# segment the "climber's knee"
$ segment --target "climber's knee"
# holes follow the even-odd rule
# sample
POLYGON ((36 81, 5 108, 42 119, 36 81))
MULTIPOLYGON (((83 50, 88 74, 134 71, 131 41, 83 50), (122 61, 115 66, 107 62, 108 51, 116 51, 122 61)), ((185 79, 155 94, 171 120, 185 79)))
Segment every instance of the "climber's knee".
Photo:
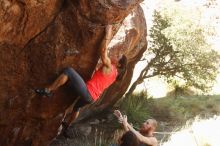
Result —
POLYGON ((67 75, 68 77, 72 76, 72 74, 76 71, 72 68, 70 67, 66 67, 68 68, 64 69, 63 74, 67 75))

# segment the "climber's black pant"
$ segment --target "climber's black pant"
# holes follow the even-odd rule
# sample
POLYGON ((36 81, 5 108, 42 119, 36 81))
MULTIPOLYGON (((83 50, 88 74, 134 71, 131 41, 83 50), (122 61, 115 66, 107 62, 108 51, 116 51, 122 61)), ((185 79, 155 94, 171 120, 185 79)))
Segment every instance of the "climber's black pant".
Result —
POLYGON ((86 84, 79 74, 72 68, 69 67, 64 70, 64 74, 67 75, 70 81, 70 86, 74 91, 74 93, 79 94, 77 95, 81 97, 79 99, 76 103, 73 108, 73 111, 79 111, 80 108, 84 106, 93 102, 93 99, 90 94, 87 88, 86 84))

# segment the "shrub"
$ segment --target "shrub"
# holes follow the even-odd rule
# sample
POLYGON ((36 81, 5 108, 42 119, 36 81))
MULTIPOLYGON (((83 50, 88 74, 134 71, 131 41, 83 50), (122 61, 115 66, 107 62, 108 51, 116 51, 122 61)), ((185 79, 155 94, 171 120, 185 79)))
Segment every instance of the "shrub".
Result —
POLYGON ((149 109, 148 104, 149 106, 150 99, 148 99, 146 94, 144 92, 140 92, 142 93, 132 94, 132 95, 121 100, 119 104, 121 111, 127 115, 128 117, 129 122, 130 122, 135 126, 133 127, 137 127, 147 119, 150 117, 149 109))

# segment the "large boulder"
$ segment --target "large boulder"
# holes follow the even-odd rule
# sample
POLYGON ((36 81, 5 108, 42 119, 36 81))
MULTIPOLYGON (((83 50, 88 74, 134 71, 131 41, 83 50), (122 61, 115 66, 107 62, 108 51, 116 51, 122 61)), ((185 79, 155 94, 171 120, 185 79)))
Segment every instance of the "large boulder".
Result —
MULTIPOLYGON (((104 38, 104 31, 106 24, 114 24, 114 36, 111 45, 110 54, 118 57, 124 53, 128 58, 129 63, 127 75, 123 81, 115 84, 110 88, 110 93, 114 92, 123 95, 129 84, 131 79, 134 66, 143 53, 146 49, 146 26, 142 10, 139 4, 140 0, 82 0, 76 1, 72 0, 30 0, 26 1, 22 0, 1 0, 0 5, 0 69, 0 134, 1 132, 0 145, 6 146, 10 145, 14 146, 17 145, 22 146, 28 145, 41 146, 48 145, 51 140, 55 137, 65 110, 73 103, 76 97, 71 92, 69 88, 65 86, 56 91, 52 98, 46 98, 40 97, 34 94, 33 89, 49 85, 59 74, 65 67, 69 66, 75 68, 86 81, 90 78, 100 57, 99 50, 100 43, 104 38), (124 90, 119 91, 120 87, 124 90)), ((108 98, 105 93, 102 99, 103 106, 110 102, 115 103, 120 97, 120 96, 108 98)))

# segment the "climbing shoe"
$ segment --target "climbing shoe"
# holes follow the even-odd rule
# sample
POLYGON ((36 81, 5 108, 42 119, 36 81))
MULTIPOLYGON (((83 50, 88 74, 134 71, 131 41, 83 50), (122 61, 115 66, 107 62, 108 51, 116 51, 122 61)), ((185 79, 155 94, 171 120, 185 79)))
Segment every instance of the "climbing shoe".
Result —
POLYGON ((37 88, 39 89, 35 89, 35 93, 36 93, 41 96, 44 96, 49 97, 53 96, 53 93, 48 90, 49 89, 43 88, 37 88))

